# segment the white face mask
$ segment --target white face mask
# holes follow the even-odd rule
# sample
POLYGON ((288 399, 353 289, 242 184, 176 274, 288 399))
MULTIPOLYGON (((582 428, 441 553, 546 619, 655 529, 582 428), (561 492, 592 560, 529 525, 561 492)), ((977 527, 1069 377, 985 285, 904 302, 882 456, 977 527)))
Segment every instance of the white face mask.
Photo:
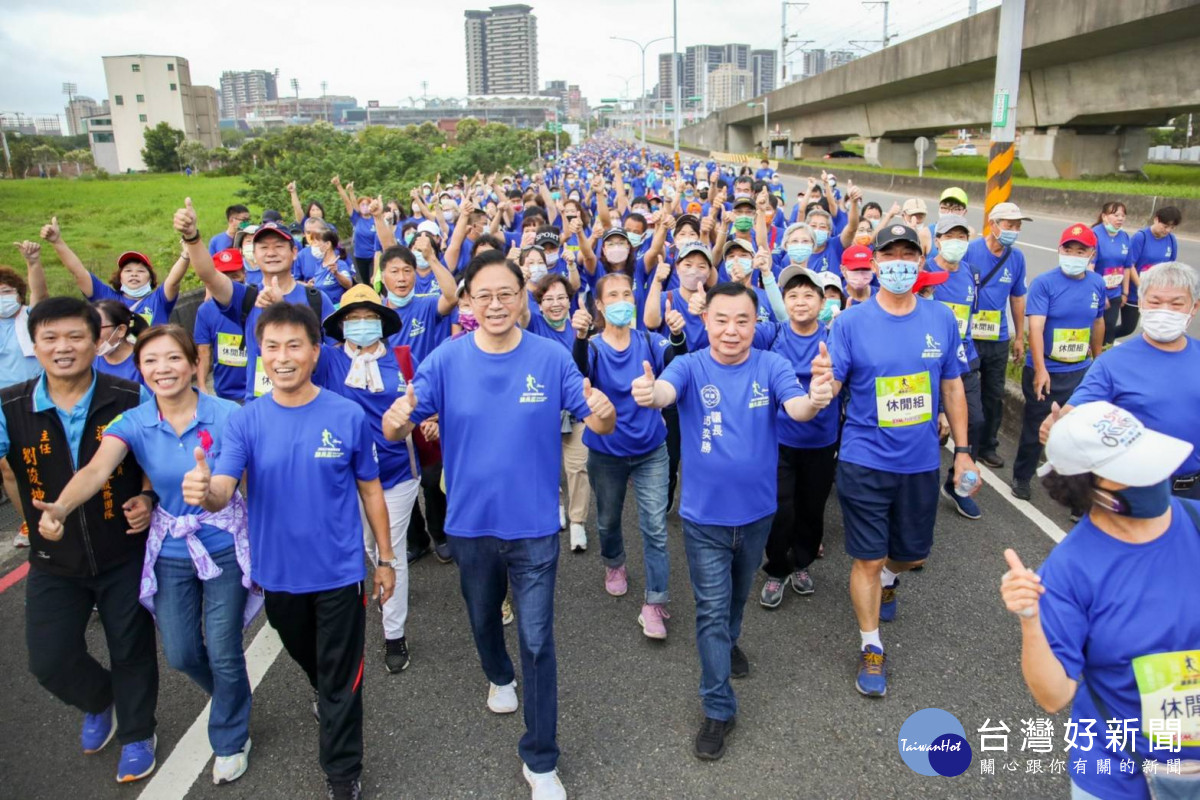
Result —
POLYGON ((110 353, 118 347, 122 340, 122 338, 117 338, 115 341, 111 338, 99 343, 97 350, 97 356, 102 357, 110 353))
POLYGON ((1174 341, 1184 334, 1192 318, 1190 314, 1175 311, 1168 309, 1148 309, 1141 312, 1142 328, 1147 337, 1156 342, 1163 343, 1169 343, 1174 341))

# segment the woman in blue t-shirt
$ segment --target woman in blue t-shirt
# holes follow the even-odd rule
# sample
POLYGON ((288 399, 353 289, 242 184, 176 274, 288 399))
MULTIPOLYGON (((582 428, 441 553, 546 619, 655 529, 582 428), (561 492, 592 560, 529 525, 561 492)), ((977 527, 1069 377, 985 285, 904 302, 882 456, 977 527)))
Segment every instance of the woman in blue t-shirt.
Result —
POLYGON ((1132 235, 1126 264, 1131 284, 1126 302, 1121 313, 1121 321, 1116 334, 1116 338, 1123 338, 1135 332, 1140 315, 1138 293, 1141 273, 1159 263, 1180 260, 1179 246, 1174 231, 1182 221, 1182 214, 1176 206, 1164 206, 1156 211, 1151 224, 1132 235))
POLYGON ((242 632, 262 606, 262 595, 251 593, 250 560, 245 504, 237 494, 227 508, 214 514, 183 502, 182 477, 197 465, 193 453, 200 447, 211 460, 220 453, 226 422, 238 405, 192 389, 200 358, 189 334, 177 325, 167 325, 147 330, 134 349, 134 358, 155 397, 115 418, 106 428, 99 449, 88 464, 78 471, 55 501, 34 504, 43 511, 39 527, 45 537, 61 536, 62 520, 97 493, 131 451, 153 486, 153 490, 127 502, 124 511, 145 500, 155 505, 143 565, 140 600, 156 617, 167 661, 212 696, 208 727, 210 744, 217 757, 213 766, 214 783, 225 783, 241 777, 248 765, 251 691, 242 644, 242 632))
POLYGON ((319 261, 320 266, 309 282, 326 295, 335 307, 340 303, 344 292, 354 284, 354 274, 349 264, 341 258, 338 250, 339 238, 336 232, 328 228, 315 235, 313 242, 320 252, 319 261))
POLYGON ((94 364, 96 370, 145 385, 134 355, 134 342, 148 327, 145 319, 117 301, 109 299, 94 304, 101 316, 100 340, 94 364))
POLYGON ((1074 408, 1053 425, 1046 445, 1047 463, 1040 471, 1046 491, 1060 504, 1088 512, 1053 550, 1036 573, 1026 568, 1012 549, 1004 551, 1009 568, 1000 582, 1005 606, 1021 619, 1022 673, 1033 697, 1050 714, 1071 705, 1068 739, 1077 742, 1068 759, 1084 766, 1071 771, 1073 800, 1140 800, 1151 797, 1195 798, 1200 781, 1200 719, 1194 711, 1200 675, 1200 581, 1200 515, 1194 502, 1171 497, 1171 476, 1191 453, 1192 444, 1147 429, 1133 415, 1107 402, 1088 402, 1074 408), (1127 721, 1128 733, 1105 733, 1109 719, 1127 721), (1182 759, 1176 771, 1163 762, 1182 759))
POLYGON ((1115 340, 1118 329, 1118 322, 1130 291, 1130 277, 1126 265, 1130 244, 1129 234, 1122 229, 1126 219, 1126 206, 1120 201, 1112 201, 1104 204, 1092 229, 1097 238, 1097 250, 1094 263, 1094 271, 1103 278, 1107 292, 1108 305, 1104 315, 1105 328, 1104 345, 1111 345, 1115 340))

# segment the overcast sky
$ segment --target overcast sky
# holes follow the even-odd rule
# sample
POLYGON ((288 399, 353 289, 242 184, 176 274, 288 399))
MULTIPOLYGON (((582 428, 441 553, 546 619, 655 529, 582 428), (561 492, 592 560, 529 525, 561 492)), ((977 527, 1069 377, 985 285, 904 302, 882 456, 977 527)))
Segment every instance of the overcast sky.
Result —
MULTIPOLYGON (((273 25, 268 23, 268 4, 219 0, 197 3, 174 0, 5 0, 0 25, 0 112, 62 113, 62 82, 76 82, 79 94, 100 100, 106 93, 101 56, 144 53, 182 56, 189 61, 193 83, 218 87, 222 70, 280 69, 280 92, 290 95, 290 79, 299 79, 301 96, 320 96, 320 81, 326 81, 328 94, 354 95, 363 106, 369 99, 391 106, 422 94, 421 80, 427 80, 429 97, 465 95, 463 10, 488 6, 454 0, 325 3, 305 0, 278 3, 273 25)), ((579 84, 592 105, 606 97, 637 96, 641 79, 639 52, 635 45, 608 39, 623 35, 643 42, 672 33, 672 4, 666 0, 598 0, 592 12, 583 0, 531 0, 538 22, 540 87, 553 78, 579 84)), ((679 51, 692 44, 748 43, 755 48, 779 48, 781 4, 778 0, 679 0, 679 51)), ((848 40, 879 40, 882 29, 882 9, 848 0, 813 0, 805 10, 789 10, 789 31, 814 42, 806 47, 848 48, 848 40)), ((890 32, 903 38, 953 22, 967 15, 968 0, 891 0, 890 32)), ((670 39, 650 46, 646 53, 647 90, 657 82, 657 54, 671 51, 670 39)), ((978 0, 980 10, 998 5, 999 0, 978 0)))

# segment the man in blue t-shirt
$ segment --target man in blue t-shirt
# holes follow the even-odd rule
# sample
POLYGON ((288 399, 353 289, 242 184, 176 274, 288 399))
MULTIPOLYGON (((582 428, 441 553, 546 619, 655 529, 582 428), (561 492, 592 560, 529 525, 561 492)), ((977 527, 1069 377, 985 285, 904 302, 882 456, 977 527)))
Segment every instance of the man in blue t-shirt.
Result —
POLYGON ((657 381, 648 362, 632 386, 633 399, 642 407, 664 408, 678 402, 682 440, 683 491, 680 507, 690 574, 696 605, 697 644, 701 665, 700 693, 705 719, 695 740, 694 753, 701 759, 716 760, 724 754, 726 736, 736 723, 737 701, 729 679, 748 675, 749 661, 738 646, 744 608, 770 530, 777 504, 778 414, 781 410, 798 423, 810 420, 833 399, 828 368, 810 384, 807 395, 790 363, 779 354, 753 349, 759 299, 752 288, 728 281, 709 290, 704 316, 710 347, 673 360, 657 381))
POLYGON ((1179 260, 1179 243, 1173 232, 1182 221, 1181 211, 1176 206, 1165 206, 1156 210, 1152 224, 1137 232, 1131 237, 1126 263, 1130 284, 1129 295, 1120 315, 1121 320, 1115 338, 1122 338, 1136 331, 1139 316, 1139 285, 1141 273, 1159 263, 1179 260))
MULTIPOLYGON (((202 302, 197 310, 193 335, 199 355, 197 382, 200 390, 242 404, 245 394, 246 358, 245 333, 239 321, 226 314, 222 314, 215 301, 209 297, 202 302), (210 369, 212 376, 212 386, 207 385, 210 369)), ((213 262, 216 270, 224 274, 233 282, 244 283, 246 275, 243 256, 240 250, 230 248, 214 255, 213 262)))
POLYGON ((395 589, 395 560, 373 436, 364 411, 357 403, 315 386, 310 380, 322 346, 318 320, 308 306, 277 302, 262 313, 255 331, 273 388, 259 400, 233 413, 226 424, 223 446, 215 466, 208 465, 202 448, 194 448, 195 467, 183 477, 182 492, 185 502, 217 513, 227 505, 244 474, 251 489, 248 501, 252 578, 264 591, 267 618, 291 656, 305 672, 315 694, 315 710, 320 723, 319 759, 332 797, 357 797, 361 791, 363 706, 361 693, 365 639, 365 551, 358 504, 360 499, 378 551, 373 593, 382 607, 395 589))
POLYGON ((896 618, 898 574, 923 564, 931 550, 938 502, 940 463, 938 414, 945 411, 955 443, 954 472, 961 481, 972 472, 977 479, 967 492, 978 491, 977 470, 968 446, 966 401, 961 375, 969 366, 954 312, 941 303, 917 297, 911 292, 923 261, 921 238, 910 226, 892 223, 878 231, 872 263, 882 290, 866 303, 854 305, 836 317, 829 346, 836 394, 845 386, 850 389, 836 478, 845 531, 846 551, 853 559, 849 588, 862 639, 856 689, 866 697, 883 697, 888 685, 879 622, 896 618))
POLYGON ((234 247, 234 238, 239 230, 250 224, 250 213, 246 205, 236 204, 226 208, 227 229, 211 238, 209 245, 209 254, 215 256, 218 252, 234 247))
POLYGON ((405 438, 416 424, 436 414, 440 428, 448 509, 445 531, 460 572, 460 583, 479 657, 489 682, 488 709, 497 714, 516 712, 518 706, 514 668, 504 642, 501 606, 510 584, 519 614, 517 619, 523 672, 526 732, 518 748, 534 796, 566 797, 557 775, 557 663, 553 634, 554 596, 559 548, 558 494, 561 468, 561 413, 567 411, 598 435, 612 433, 616 415, 609 398, 585 382, 566 348, 551 340, 525 333, 517 324, 527 301, 522 272, 498 250, 475 255, 464 274, 464 288, 480 326, 472 333, 442 345, 422 362, 413 381, 383 416, 383 433, 391 442, 405 438), (496 476, 520 475, 521 491, 496 476))

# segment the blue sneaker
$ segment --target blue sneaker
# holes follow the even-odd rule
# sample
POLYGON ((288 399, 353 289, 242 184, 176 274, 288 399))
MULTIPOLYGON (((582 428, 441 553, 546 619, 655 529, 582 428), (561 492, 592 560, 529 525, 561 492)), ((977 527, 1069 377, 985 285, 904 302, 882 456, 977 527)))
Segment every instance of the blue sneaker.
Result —
POLYGON ((887 689, 887 682, 885 662, 886 657, 881 649, 869 644, 860 653, 860 666, 856 681, 856 689, 863 695, 869 697, 884 697, 887 689))
POLYGON ((943 484, 941 488, 941 494, 955 504, 957 512, 962 516, 968 519, 977 520, 981 518, 982 514, 980 509, 973 497, 963 497, 954 492, 953 487, 947 484, 943 484))
POLYGON ((123 745, 116 778, 117 782, 132 782, 147 777, 156 767, 155 751, 157 738, 155 734, 151 738, 123 745))
POLYGON ((107 709, 97 714, 85 714, 84 720, 81 732, 81 743, 84 754, 94 754, 103 749, 112 739, 116 731, 114 706, 110 705, 107 709))
POLYGON ((899 580, 897 577, 890 586, 886 586, 882 588, 881 601, 879 616, 880 621, 891 622, 896 618, 897 608, 896 590, 899 584, 899 580))

